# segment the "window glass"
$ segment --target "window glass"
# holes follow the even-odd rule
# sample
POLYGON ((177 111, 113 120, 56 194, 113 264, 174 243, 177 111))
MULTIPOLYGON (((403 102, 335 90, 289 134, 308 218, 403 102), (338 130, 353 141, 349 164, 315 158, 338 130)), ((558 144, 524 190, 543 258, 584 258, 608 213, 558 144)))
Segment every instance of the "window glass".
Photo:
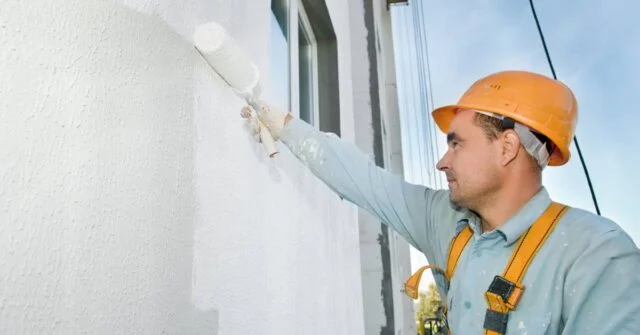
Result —
POLYGON ((269 82, 263 85, 265 98, 282 110, 290 111, 290 87, 289 76, 290 70, 289 66, 288 27, 288 0, 273 0, 271 5, 272 9, 270 19, 269 68, 269 82))
POLYGON ((299 90, 299 104, 300 118, 312 124, 316 124, 317 121, 314 116, 314 97, 313 90, 315 81, 313 68, 314 64, 314 53, 312 33, 307 29, 305 27, 301 18, 298 27, 298 42, 299 90))

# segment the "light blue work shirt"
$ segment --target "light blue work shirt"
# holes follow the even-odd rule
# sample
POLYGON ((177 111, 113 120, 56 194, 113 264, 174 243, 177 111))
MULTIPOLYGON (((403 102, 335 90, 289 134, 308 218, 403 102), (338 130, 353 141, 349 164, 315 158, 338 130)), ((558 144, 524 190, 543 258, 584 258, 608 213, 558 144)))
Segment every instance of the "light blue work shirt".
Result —
MULTIPOLYGON (((468 210, 453 206, 449 199, 448 190, 434 190, 423 186, 407 183, 403 178, 378 167, 355 146, 336 137, 318 131, 303 121, 294 118, 284 129, 281 139, 299 160, 341 197, 370 212, 401 235, 416 248, 424 253, 430 264, 445 268, 450 240, 466 225, 470 225, 474 234, 459 260, 453 280, 448 286, 439 274, 434 272, 441 294, 449 305, 448 322, 454 335, 483 334, 483 325, 487 304, 484 295, 494 276, 502 274, 516 242, 523 233, 545 210, 552 201, 544 187, 516 214, 498 229, 488 232, 481 232, 479 218, 468 210)), ((507 334, 526 334, 530 335, 551 334, 640 334, 640 251, 627 234, 612 221, 580 209, 571 208, 562 218, 532 262, 523 280, 525 291, 516 309, 509 314, 507 334)))

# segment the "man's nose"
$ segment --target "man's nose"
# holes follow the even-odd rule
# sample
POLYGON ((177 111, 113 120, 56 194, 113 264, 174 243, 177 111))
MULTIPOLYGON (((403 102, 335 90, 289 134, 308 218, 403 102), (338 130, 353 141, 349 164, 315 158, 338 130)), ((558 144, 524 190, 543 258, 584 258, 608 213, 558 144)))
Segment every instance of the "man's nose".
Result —
POLYGON ((436 168, 440 171, 442 171, 449 168, 449 149, 441 158, 436 165, 436 168))

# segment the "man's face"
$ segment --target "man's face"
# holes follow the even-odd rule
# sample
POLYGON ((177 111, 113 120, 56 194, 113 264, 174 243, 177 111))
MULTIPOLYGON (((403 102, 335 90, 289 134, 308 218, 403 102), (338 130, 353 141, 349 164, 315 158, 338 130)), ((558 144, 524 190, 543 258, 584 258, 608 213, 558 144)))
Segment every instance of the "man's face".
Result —
POLYGON ((448 150, 438 163, 437 168, 446 174, 450 193, 451 201, 459 205, 473 210, 482 204, 486 198, 499 189, 501 184, 500 177, 500 140, 490 141, 481 127, 474 122, 475 112, 471 111, 463 111, 458 113, 452 122, 447 136, 448 150))

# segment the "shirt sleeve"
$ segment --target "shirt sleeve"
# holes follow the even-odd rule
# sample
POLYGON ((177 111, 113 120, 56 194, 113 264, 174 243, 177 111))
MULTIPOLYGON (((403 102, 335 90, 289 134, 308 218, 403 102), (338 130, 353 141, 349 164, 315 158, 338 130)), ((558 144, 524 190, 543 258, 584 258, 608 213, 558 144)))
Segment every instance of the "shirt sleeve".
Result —
POLYGON ((621 230, 614 230, 605 233, 596 241, 590 244, 568 271, 565 283, 563 310, 565 328, 562 334, 566 335, 581 334, 615 334, 622 335, 640 334, 640 266, 640 252, 631 239, 621 230))
POLYGON ((320 132, 306 122, 293 118, 281 134, 281 140, 301 162, 305 164, 314 174, 341 197, 370 212, 401 235, 411 244, 426 255, 430 263, 444 265, 444 255, 455 230, 455 217, 458 211, 450 204, 447 190, 434 190, 421 185, 416 185, 406 182, 403 178, 375 165, 371 160, 354 145, 342 140, 333 134, 320 132))

